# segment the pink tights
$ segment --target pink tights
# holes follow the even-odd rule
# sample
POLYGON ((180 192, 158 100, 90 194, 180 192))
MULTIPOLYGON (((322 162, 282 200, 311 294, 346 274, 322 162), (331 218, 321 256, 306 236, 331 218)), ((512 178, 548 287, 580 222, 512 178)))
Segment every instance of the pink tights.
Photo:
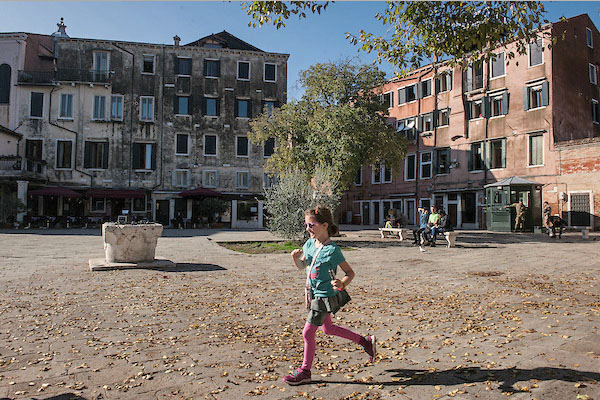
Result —
MULTIPOLYGON (((318 326, 306 322, 303 332, 304 346, 304 356, 303 363, 301 368, 305 370, 309 370, 311 369, 316 349, 316 333, 318 326)), ((321 328, 323 332, 328 335, 332 335, 344 338, 358 344, 363 341, 363 337, 360 335, 346 328, 334 325, 331 320, 331 313, 326 318, 321 328)))

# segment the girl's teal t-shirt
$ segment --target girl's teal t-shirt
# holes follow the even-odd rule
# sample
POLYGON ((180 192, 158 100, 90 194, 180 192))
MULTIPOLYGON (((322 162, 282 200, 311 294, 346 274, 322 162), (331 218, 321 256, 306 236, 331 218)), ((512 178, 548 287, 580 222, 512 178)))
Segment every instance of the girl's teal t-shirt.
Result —
MULTIPOLYGON (((329 271, 333 271, 334 275, 336 274, 338 265, 345 261, 345 259, 339 247, 334 242, 330 242, 321 249, 315 262, 309 273, 309 282, 314 297, 330 297, 335 296, 335 291, 331 283, 331 276, 329 271)), ((311 238, 303 245, 303 252, 309 269, 317 250, 315 243, 315 239, 311 238)))

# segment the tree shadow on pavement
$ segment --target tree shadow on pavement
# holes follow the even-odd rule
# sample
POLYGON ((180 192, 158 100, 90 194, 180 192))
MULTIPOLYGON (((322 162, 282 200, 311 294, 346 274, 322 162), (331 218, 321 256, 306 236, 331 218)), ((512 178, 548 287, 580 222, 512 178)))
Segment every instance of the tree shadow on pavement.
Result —
MULTIPOLYGON (((50 397, 44 398, 39 398, 33 397, 30 399, 35 400, 87 400, 86 398, 72 393, 63 393, 65 394, 55 395, 50 397)), ((0 400, 13 400, 10 398, 0 398, 0 400)))
POLYGON ((197 272, 220 271, 225 271, 226 268, 213 264, 182 263, 178 263, 173 266, 158 267, 152 268, 146 268, 154 271, 169 272, 197 272))
POLYGON ((367 382, 357 381, 336 381, 314 380, 310 383, 347 384, 395 386, 429 386, 445 385, 449 386, 469 383, 493 381, 501 382, 498 390, 509 393, 520 392, 521 391, 513 386, 517 382, 533 379, 541 381, 550 380, 557 380, 569 382, 588 381, 600 381, 600 373, 562 368, 544 367, 529 369, 510 368, 506 369, 482 369, 478 367, 468 368, 469 367, 442 371, 436 371, 412 369, 392 369, 386 371, 392 374, 392 381, 383 381, 371 380, 367 382))

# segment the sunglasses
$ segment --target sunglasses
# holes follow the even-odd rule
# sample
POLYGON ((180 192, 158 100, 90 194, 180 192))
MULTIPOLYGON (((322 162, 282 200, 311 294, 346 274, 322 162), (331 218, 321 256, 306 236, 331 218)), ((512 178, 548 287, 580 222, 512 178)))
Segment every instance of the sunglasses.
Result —
POLYGON ((312 229, 315 225, 319 225, 322 223, 317 222, 314 222, 310 223, 304 223, 305 227, 312 229))

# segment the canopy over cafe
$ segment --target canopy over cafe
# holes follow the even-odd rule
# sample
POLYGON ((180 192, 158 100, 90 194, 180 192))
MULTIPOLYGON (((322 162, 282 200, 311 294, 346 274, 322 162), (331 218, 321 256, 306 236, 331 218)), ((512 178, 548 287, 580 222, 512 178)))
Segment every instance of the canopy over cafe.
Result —
POLYGON ((524 227, 525 231, 533 231, 535 227, 540 227, 542 224, 542 184, 531 181, 518 177, 511 177, 485 186, 486 196, 487 224, 487 229, 492 231, 505 232, 513 232, 516 216, 514 207, 505 207, 518 202, 522 200, 526 208, 524 227))

